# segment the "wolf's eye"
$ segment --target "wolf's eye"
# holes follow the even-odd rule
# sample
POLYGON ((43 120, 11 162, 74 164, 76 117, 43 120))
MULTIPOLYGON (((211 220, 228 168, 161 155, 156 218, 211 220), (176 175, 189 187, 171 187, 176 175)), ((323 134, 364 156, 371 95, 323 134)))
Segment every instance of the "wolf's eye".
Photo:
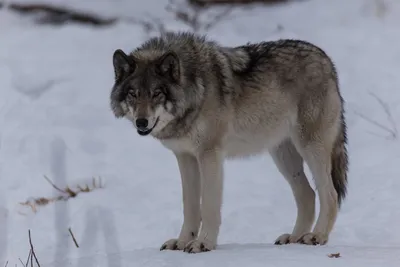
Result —
POLYGON ((137 97, 136 93, 133 91, 129 91, 128 93, 132 98, 136 99, 137 97))
POLYGON ((153 98, 155 98, 161 95, 161 91, 155 91, 153 95, 153 98))

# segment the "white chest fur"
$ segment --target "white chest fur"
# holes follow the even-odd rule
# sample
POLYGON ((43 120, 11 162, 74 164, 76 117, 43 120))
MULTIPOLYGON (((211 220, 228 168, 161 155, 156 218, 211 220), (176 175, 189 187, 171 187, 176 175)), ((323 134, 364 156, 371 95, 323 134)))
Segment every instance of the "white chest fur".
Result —
POLYGON ((181 138, 179 139, 170 139, 161 141, 162 144, 167 148, 175 152, 179 153, 183 153, 196 154, 196 151, 197 149, 192 140, 188 138, 181 138))

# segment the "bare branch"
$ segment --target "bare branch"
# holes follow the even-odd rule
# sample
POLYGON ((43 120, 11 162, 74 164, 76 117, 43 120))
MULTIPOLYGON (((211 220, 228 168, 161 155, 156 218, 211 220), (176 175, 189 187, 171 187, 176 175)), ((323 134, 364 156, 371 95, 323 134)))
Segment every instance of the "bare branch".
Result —
POLYGON ((65 194, 69 194, 67 192, 59 188, 45 175, 44 176, 44 177, 52 186, 54 188, 58 191, 65 194))
POLYGON ((31 249, 31 267, 33 267, 32 255, 34 257, 37 265, 37 267, 40 267, 40 265, 36 255, 34 251, 34 248, 32 242, 30 228, 28 232, 29 236, 29 241, 31 249))
POLYGON ((391 126, 387 126, 381 123, 376 120, 372 119, 361 113, 355 110, 354 109, 354 113, 366 121, 385 131, 390 134, 389 135, 390 139, 394 140, 398 138, 398 130, 397 125, 393 117, 390 109, 387 103, 384 102, 380 97, 375 94, 371 92, 369 92, 370 95, 376 99, 378 103, 382 108, 386 115, 391 126))

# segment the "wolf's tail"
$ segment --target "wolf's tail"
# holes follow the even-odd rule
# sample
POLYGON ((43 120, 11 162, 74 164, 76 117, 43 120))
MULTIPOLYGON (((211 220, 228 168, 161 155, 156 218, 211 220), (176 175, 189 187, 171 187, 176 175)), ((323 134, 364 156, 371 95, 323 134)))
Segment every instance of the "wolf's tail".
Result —
MULTIPOLYGON (((348 162, 347 147, 346 149, 347 139, 347 128, 345 120, 344 115, 343 105, 342 104, 342 108, 340 120, 340 128, 339 133, 335 142, 334 145, 331 156, 332 165, 331 174, 334 187, 338 195, 338 202, 340 208, 341 204, 345 197, 347 192, 347 182, 348 162)), ((343 99, 341 99, 342 103, 343 104, 343 99)))

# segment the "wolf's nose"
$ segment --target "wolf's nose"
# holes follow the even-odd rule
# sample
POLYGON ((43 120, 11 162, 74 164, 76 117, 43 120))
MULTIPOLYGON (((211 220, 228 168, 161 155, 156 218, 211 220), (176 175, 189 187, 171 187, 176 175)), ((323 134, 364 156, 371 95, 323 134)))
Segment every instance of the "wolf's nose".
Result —
POLYGON ((147 128, 148 124, 148 120, 144 118, 140 118, 136 120, 136 124, 137 128, 141 129, 146 128, 147 128))

